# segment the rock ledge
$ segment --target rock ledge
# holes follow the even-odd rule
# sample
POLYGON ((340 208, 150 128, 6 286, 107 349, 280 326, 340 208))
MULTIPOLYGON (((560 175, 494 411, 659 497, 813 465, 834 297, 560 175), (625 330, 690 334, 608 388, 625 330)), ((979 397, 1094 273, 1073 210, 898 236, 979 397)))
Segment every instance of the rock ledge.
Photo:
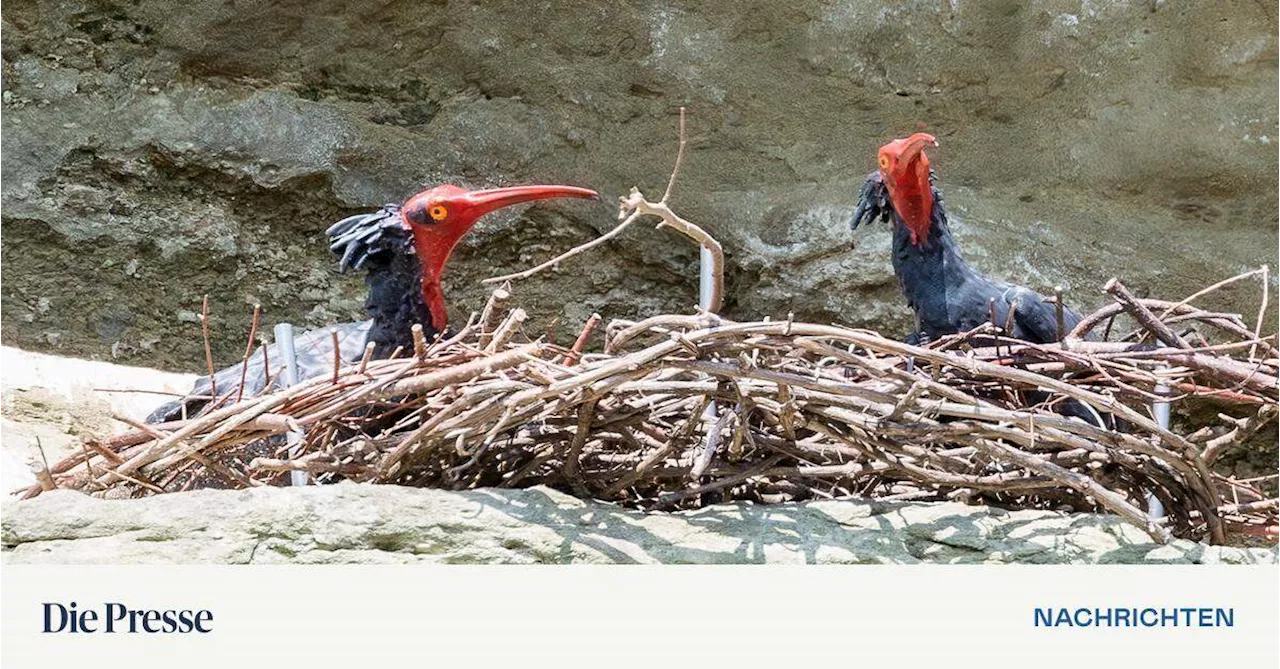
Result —
POLYGON ((771 506, 729 504, 676 514, 643 513, 604 503, 583 501, 549 489, 450 491, 346 483, 301 489, 262 488, 240 491, 207 490, 134 500, 100 500, 69 491, 54 491, 28 501, 5 501, 3 508, 3 562, 10 563, 115 564, 412 563, 618 563, 713 564, 1104 563, 1277 563, 1276 549, 1215 547, 1180 540, 1164 547, 1151 543, 1143 533, 1112 516, 1034 511, 1010 511, 948 503, 893 503, 837 501, 771 506))

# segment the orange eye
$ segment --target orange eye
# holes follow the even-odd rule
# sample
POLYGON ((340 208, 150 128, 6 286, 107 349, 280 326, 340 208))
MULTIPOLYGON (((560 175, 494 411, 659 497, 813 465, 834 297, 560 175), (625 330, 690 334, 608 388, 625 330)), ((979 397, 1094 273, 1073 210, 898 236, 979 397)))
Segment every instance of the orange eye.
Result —
POLYGON ((446 218, 448 213, 445 207, 441 205, 433 205, 428 211, 429 216, 436 221, 440 221, 446 218))
POLYGON ((888 169, 889 165, 889 158, 883 155, 879 157, 879 165, 881 169, 888 169))

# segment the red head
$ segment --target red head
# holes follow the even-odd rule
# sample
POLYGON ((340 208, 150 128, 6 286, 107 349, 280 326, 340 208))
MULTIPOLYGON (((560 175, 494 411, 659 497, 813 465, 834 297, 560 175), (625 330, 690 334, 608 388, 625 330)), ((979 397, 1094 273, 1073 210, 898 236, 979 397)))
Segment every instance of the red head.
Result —
POLYGON ((933 204, 932 191, 929 179, 929 161, 923 150, 927 146, 937 146, 938 142, 931 134, 917 133, 907 138, 893 140, 879 149, 878 160, 879 171, 886 186, 895 211, 910 232, 911 242, 916 245, 922 245, 927 241, 933 204))
POLYGON ((451 185, 441 185, 414 195, 402 205, 401 216, 412 234, 416 253, 422 266, 422 294, 436 328, 443 329, 447 321, 447 314, 440 283, 442 272, 455 246, 483 215, 503 207, 533 200, 562 197, 595 199, 598 193, 588 189, 566 186, 526 186, 470 191, 451 185))

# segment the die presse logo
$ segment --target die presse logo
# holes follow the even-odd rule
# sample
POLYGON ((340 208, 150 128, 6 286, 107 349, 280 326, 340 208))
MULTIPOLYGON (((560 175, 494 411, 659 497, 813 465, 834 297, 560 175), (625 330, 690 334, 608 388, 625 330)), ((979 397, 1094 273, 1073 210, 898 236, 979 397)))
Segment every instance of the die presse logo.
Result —
POLYGON ((64 604, 53 602, 42 603, 43 613, 42 633, 49 634, 61 633, 72 634, 116 633, 135 634, 206 634, 212 632, 213 614, 211 610, 164 610, 133 608, 122 603, 108 601, 99 607, 82 607, 73 601, 64 604))

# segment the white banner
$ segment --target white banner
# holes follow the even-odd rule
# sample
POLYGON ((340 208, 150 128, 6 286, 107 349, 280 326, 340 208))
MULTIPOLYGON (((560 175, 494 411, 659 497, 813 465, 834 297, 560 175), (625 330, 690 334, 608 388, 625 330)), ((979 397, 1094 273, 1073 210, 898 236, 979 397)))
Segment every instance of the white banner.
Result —
POLYGON ((5 667, 250 667, 254 666, 359 667, 374 661, 407 661, 419 666, 513 666, 537 658, 602 665, 689 662, 797 667, 799 662, 828 662, 841 667, 882 659, 907 667, 945 661, 947 666, 996 666, 1032 661, 1038 665, 1204 667, 1244 661, 1242 666, 1277 667, 1280 620, 1280 572, 1274 566, 1000 567, 917 566, 797 567, 765 566, 656 567, 374 566, 261 566, 101 567, 5 565, 3 572, 3 659, 5 667))

